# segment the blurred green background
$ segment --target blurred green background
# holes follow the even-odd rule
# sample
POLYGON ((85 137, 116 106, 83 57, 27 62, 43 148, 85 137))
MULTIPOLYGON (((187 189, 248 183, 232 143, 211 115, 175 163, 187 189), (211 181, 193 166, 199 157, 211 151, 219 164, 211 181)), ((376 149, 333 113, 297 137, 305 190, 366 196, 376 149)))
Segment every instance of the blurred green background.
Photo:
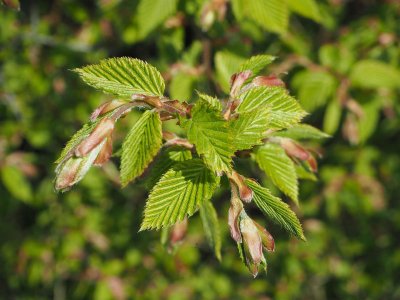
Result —
MULTIPOLYGON (((400 100, 400 3, 395 0, 284 0, 189 0, 87 0, 22 1, 4 0, 5 5, 0 5, 0 299, 366 299, 400 299, 400 100), (277 226, 268 226, 277 244, 276 252, 268 256, 269 272, 253 279, 241 262, 226 225, 229 193, 221 189, 214 199, 223 231, 223 261, 219 263, 208 248, 198 214, 189 220, 189 232, 184 242, 171 254, 161 245, 159 232, 138 232, 147 191, 140 181, 121 190, 118 181, 118 158, 99 169, 92 169, 81 183, 65 194, 58 194, 53 191, 54 162, 70 136, 82 126, 96 107, 111 98, 86 86, 70 70, 108 57, 129 56, 147 60, 161 70, 169 85, 168 93, 173 98, 191 100, 195 89, 221 96, 227 91, 231 70, 247 57, 261 52, 279 57, 267 72, 279 75, 310 114, 305 121, 333 135, 319 148, 321 153, 318 180, 301 182, 301 205, 296 210, 303 224, 308 241, 304 243, 289 237, 277 226)), ((117 145, 133 120, 126 119, 115 138, 117 145)))

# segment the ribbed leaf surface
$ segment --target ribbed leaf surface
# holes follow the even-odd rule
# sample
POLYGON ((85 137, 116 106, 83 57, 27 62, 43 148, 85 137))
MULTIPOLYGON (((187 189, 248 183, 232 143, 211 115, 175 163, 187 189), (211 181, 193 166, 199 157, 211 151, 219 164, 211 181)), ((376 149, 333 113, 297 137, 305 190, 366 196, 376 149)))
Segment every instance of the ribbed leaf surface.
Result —
POLYGON ((246 180, 246 184, 252 189, 254 193, 253 200, 263 213, 273 221, 281 226, 290 233, 303 240, 306 240, 303 232, 301 224, 294 212, 290 208, 288 205, 279 198, 271 194, 271 193, 268 189, 261 186, 257 183, 251 180, 246 180))
POLYGON ((153 159, 159 150, 162 142, 161 121, 158 113, 147 110, 144 113, 131 129, 124 141, 122 146, 121 169, 121 182, 123 186, 126 186, 129 182, 142 174, 145 169, 153 159))
POLYGON ((258 109, 268 109, 270 113, 269 117, 270 119, 270 128, 280 129, 289 127, 301 121, 301 120, 306 114, 297 101, 287 93, 285 89, 278 87, 269 87, 259 86, 261 87, 256 87, 240 95, 242 101, 236 110, 240 113, 258 109))
POLYGON ((218 260, 221 260, 221 234, 218 219, 217 213, 213 205, 210 201, 204 201, 200 206, 200 214, 202 222, 206 237, 218 260))
POLYGON ((239 114, 238 118, 231 121, 230 125, 231 131, 234 137, 234 144, 235 150, 239 150, 250 149, 255 145, 261 144, 269 125, 269 113, 268 109, 259 109, 239 114))
POLYGON ((208 201, 211 197, 215 189, 219 182, 219 177, 216 177, 204 164, 199 158, 185 161, 173 166, 159 181, 150 193, 144 212, 144 219, 140 230, 159 228, 171 225, 182 220, 187 216, 191 216, 199 207, 204 201, 208 201))
POLYGON ((330 136, 322 131, 312 126, 305 124, 298 124, 286 130, 280 131, 274 133, 273 136, 285 137, 294 139, 298 140, 307 139, 318 139, 329 138, 330 136))
POLYGON ((197 92, 198 95, 200 99, 204 100, 204 101, 208 102, 211 107, 219 111, 222 111, 222 106, 221 102, 218 98, 197 92))
POLYGON ((278 145, 269 143, 267 143, 261 147, 257 148, 254 154, 254 158, 259 166, 267 175, 272 181, 280 190, 291 198, 294 202, 298 203, 298 181, 295 167, 293 161, 286 155, 285 150, 278 145))
POLYGON ((137 59, 125 57, 113 58, 100 61, 100 64, 91 65, 81 68, 74 69, 88 85, 92 86, 104 92, 124 97, 129 98, 134 94, 140 94, 154 96, 162 96, 165 88, 165 84, 161 75, 157 69, 144 61, 137 59))
POLYGON ((275 60, 275 56, 265 55, 256 55, 245 61, 240 67, 240 71, 243 71, 248 70, 252 71, 252 75, 250 79, 256 76, 268 65, 275 60))
POLYGON ((219 112, 213 108, 205 101, 198 101, 192 110, 192 118, 186 121, 183 125, 187 130, 187 134, 189 141, 195 145, 197 153, 203 156, 204 161, 210 169, 216 172, 227 171, 231 170, 231 158, 234 154, 233 141, 232 137, 229 131, 228 124, 222 117, 219 112))

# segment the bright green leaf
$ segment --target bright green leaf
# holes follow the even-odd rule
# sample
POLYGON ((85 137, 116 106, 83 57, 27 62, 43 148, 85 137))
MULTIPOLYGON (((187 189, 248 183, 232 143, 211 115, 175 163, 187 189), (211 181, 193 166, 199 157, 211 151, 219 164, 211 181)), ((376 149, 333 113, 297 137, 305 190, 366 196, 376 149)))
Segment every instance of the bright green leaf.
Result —
POLYGON ((159 228, 172 225, 179 221, 183 220, 187 216, 193 215, 202 203, 210 199, 216 187, 219 183, 219 177, 216 177, 204 164, 201 159, 187 160, 173 166, 158 182, 151 192, 147 201, 144 213, 144 219, 140 230, 159 228))
POLYGON ((269 111, 266 109, 260 109, 251 111, 248 112, 240 113, 236 119, 232 119, 230 123, 230 129, 232 133, 233 137, 233 143, 236 151, 237 150, 251 149, 254 145, 258 145, 262 144, 262 140, 265 136, 267 130, 269 126, 269 111))
POLYGON ((298 124, 285 130, 276 132, 272 134, 274 136, 285 137, 298 140, 305 139, 320 139, 327 138, 331 137, 329 135, 314 127, 306 124, 298 124))
POLYGON ((243 71, 248 70, 252 71, 252 76, 249 78, 252 78, 256 76, 268 65, 275 60, 275 56, 265 55, 256 55, 245 61, 240 67, 239 71, 243 71))
POLYGON ((288 157, 284 149, 280 146, 276 144, 268 143, 261 147, 257 148, 254 153, 254 157, 256 161, 259 166, 267 175, 272 181, 281 191, 287 195, 298 205, 298 181, 294 164, 292 160, 288 157))
POLYGON ((290 233, 301 239, 305 241, 306 240, 303 232, 301 224, 294 212, 293 212, 288 205, 279 198, 271 194, 271 193, 268 189, 261 186, 257 183, 251 180, 246 180, 246 184, 252 189, 254 193, 253 200, 263 213, 273 221, 281 226, 290 233))
POLYGON ((153 159, 158 152, 162 142, 161 121, 158 113, 149 110, 144 112, 140 118, 131 129, 124 141, 122 146, 121 169, 121 182, 123 186, 126 186, 129 182, 142 174, 145 169, 153 159))
POLYGON ((101 60, 99 64, 91 65, 81 68, 74 69, 88 85, 107 93, 129 98, 134 94, 140 94, 152 96, 162 96, 165 88, 165 84, 161 75, 157 69, 144 61, 137 59, 125 57, 101 60))
POLYGON ((246 60, 244 58, 228 51, 221 51, 216 53, 214 58, 215 62, 216 74, 218 82, 222 89, 225 93, 229 93, 230 87, 230 79, 232 75, 238 71, 238 67, 246 60))
POLYGON ((231 169, 231 160, 234 153, 234 150, 232 142, 232 137, 229 132, 228 123, 224 120, 220 114, 220 112, 214 109, 205 101, 198 101, 193 108, 191 112, 192 118, 188 120, 183 125, 187 130, 188 140, 196 146, 196 150, 203 158, 208 167, 215 172, 228 171, 231 169))
POLYGON ((28 181, 21 171, 17 168, 13 166, 4 166, 1 170, 1 175, 2 181, 4 185, 12 196, 19 200, 29 202, 32 198, 33 195, 31 187, 28 181))
POLYGON ((217 213, 211 201, 204 201, 200 206, 200 214, 202 221, 206 237, 218 260, 221 260, 221 234, 218 219, 217 213))
POLYGON ((297 101, 287 93, 285 89, 278 87, 267 87, 262 86, 258 87, 255 87, 240 95, 242 101, 236 110, 241 113, 259 109, 269 110, 270 127, 274 129, 280 129, 289 127, 301 121, 301 120, 306 114, 297 101))
POLYGON ((214 97, 198 92, 197 93, 200 99, 204 100, 204 101, 208 102, 211 107, 219 111, 222 111, 222 106, 221 102, 218 98, 214 97))
POLYGON ((334 98, 330 102, 327 107, 325 112, 323 124, 323 130, 327 133, 331 135, 333 135, 337 130, 340 124, 340 121, 342 113, 342 108, 340 104, 338 99, 334 98))
POLYGON ((321 21, 321 17, 317 3, 315 0, 286 0, 290 9, 295 12, 305 17, 313 19, 315 21, 319 22, 321 21))

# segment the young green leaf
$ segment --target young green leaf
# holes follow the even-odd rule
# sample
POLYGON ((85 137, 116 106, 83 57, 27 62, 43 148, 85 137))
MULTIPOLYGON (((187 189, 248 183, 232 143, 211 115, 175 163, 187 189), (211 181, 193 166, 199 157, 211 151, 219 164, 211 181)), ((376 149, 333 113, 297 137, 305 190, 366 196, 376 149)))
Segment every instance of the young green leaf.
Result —
POLYGON ((286 90, 280 87, 273 87, 260 86, 251 89, 240 95, 242 101, 237 108, 237 112, 241 113, 259 109, 267 110, 268 109, 270 113, 269 117, 270 121, 270 128, 279 129, 290 127, 299 122, 306 114, 297 101, 286 92, 286 90))
POLYGON ((144 38, 164 22, 166 18, 172 15, 176 12, 177 6, 177 0, 140 0, 137 10, 137 13, 134 19, 137 23, 138 29, 138 39, 142 39, 144 38))
POLYGON ((314 0, 286 0, 290 9, 295 12, 305 17, 312 19, 317 22, 321 22, 321 15, 316 1, 314 0))
POLYGON ((334 97, 327 106, 324 117, 323 124, 323 130, 327 133, 331 135, 335 133, 337 130, 340 124, 340 120, 342 115, 342 108, 340 103, 338 99, 334 97))
POLYGON ((209 103, 210 106, 214 109, 220 111, 222 111, 222 106, 221 102, 218 98, 210 96, 206 94, 203 94, 197 91, 199 98, 209 103))
POLYGON ((274 136, 285 137, 298 140, 307 139, 320 139, 327 138, 331 137, 329 135, 314 127, 306 124, 298 124, 285 130, 276 132, 272 134, 274 136))
POLYGON ((132 180, 143 173, 145 169, 153 159, 159 150, 162 142, 161 121, 158 113, 149 110, 144 112, 140 118, 131 129, 124 141, 122 146, 121 169, 121 182, 124 187, 132 180))
POLYGON ((230 87, 230 79, 232 75, 238 71, 238 67, 246 60, 244 58, 226 50, 224 51, 220 51, 215 54, 214 59, 215 66, 216 70, 216 75, 218 82, 222 89, 225 93, 229 93, 230 87))
POLYGON ((275 56, 265 55, 256 55, 245 61, 240 67, 239 71, 244 71, 248 70, 252 71, 252 75, 251 75, 250 79, 255 77, 256 76, 269 64, 275 60, 275 56))
POLYGON ((157 159, 154 165, 152 166, 150 175, 148 181, 148 186, 152 187, 155 185, 165 172, 167 172, 171 167, 177 163, 187 160, 191 159, 192 157, 191 151, 185 148, 179 147, 167 147, 161 154, 157 159))
POLYGON ((236 18, 240 19, 247 18, 252 20, 263 28, 267 30, 273 31, 279 33, 285 33, 287 30, 289 18, 289 11, 287 6, 286 1, 276 0, 233 0, 234 11, 236 18))
POLYGON ((91 65, 81 68, 74 69, 88 85, 107 93, 117 95, 122 97, 129 98, 134 94, 139 94, 151 96, 162 96, 165 88, 165 84, 161 75, 157 69, 149 64, 138 59, 124 57, 101 60, 99 64, 91 65))
POLYGON ((211 201, 204 201, 200 206, 200 214, 202 222, 206 237, 218 260, 221 261, 221 234, 218 219, 217 213, 211 201))
POLYGON ((294 164, 292 160, 286 155, 285 150, 278 145, 270 143, 267 143, 261 147, 257 148, 254 154, 254 158, 259 166, 267 175, 272 181, 281 191, 287 195, 298 205, 298 181, 294 164))
POLYGON ((228 123, 221 117, 220 112, 211 107, 206 101, 198 101, 193 108, 191 112, 192 118, 182 124, 187 131, 188 140, 196 146, 196 151, 203 156, 205 162, 210 169, 216 172, 227 171, 231 170, 231 160, 234 153, 234 150, 232 142, 232 137, 229 132, 228 123))
POLYGON ((171 225, 182 220, 187 216, 193 215, 202 203, 210 199, 215 189, 219 183, 219 177, 216 177, 204 164, 201 159, 187 160, 175 165, 166 173, 162 177, 150 193, 144 212, 144 219, 140 230, 158 228, 171 225))
POLYGON ((286 203, 279 198, 271 194, 271 193, 268 189, 261 186, 254 181, 250 180, 246 180, 246 184, 253 190, 254 194, 253 200, 263 213, 273 221, 281 226, 290 233, 301 239, 305 241, 306 239, 303 232, 301 224, 295 214, 286 203))
POLYGON ((239 115, 236 119, 232 119, 230 123, 230 129, 232 133, 233 137, 233 143, 236 151, 237 150, 251 149, 254 145, 258 145, 262 144, 262 140, 265 136, 269 123, 269 111, 266 109, 260 109, 247 112, 241 113, 239 115))

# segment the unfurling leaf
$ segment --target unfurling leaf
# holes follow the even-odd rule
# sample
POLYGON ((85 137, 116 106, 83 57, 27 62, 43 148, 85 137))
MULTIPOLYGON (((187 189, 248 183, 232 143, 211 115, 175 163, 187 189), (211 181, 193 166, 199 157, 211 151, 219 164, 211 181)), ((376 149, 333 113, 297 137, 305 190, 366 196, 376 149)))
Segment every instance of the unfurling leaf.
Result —
POLYGON ((271 194, 271 193, 268 189, 261 186, 257 183, 251 180, 246 180, 246 182, 251 189, 252 187, 254 194, 253 201, 260 209, 263 213, 273 221, 281 226, 290 233, 301 239, 305 241, 306 240, 303 232, 301 224, 295 214, 286 203, 279 198, 271 194))
POLYGON ((142 174, 145 169, 153 159, 158 152, 162 142, 161 121, 158 113, 149 110, 144 113, 131 129, 124 141, 122 146, 121 169, 121 182, 123 186, 126 186, 129 182, 142 174))
POLYGON ((200 214, 205 234, 208 241, 211 247, 214 251, 215 255, 220 262, 221 258, 221 234, 218 219, 217 213, 211 201, 204 201, 200 206, 200 214))
POLYGON ((272 181, 281 191, 287 195, 298 205, 298 181, 295 167, 293 161, 286 155, 285 151, 281 146, 271 143, 267 143, 261 147, 257 148, 255 152, 254 157, 256 161, 259 166, 267 175, 272 181))
POLYGON ((74 69, 88 85, 107 93, 127 98, 131 98, 132 95, 137 94, 151 96, 162 96, 165 88, 165 84, 161 75, 157 69, 144 61, 137 59, 125 57, 113 58, 100 61, 100 64, 91 65, 81 68, 74 69))
POLYGON ((141 226, 141 230, 156 228, 157 229, 162 227, 171 225, 183 219, 184 217, 193 215, 202 203, 210 199, 219 182, 219 178, 214 175, 204 164, 201 159, 193 159, 184 161, 172 167, 158 182, 151 192, 147 201, 144 213, 144 219, 141 226))

